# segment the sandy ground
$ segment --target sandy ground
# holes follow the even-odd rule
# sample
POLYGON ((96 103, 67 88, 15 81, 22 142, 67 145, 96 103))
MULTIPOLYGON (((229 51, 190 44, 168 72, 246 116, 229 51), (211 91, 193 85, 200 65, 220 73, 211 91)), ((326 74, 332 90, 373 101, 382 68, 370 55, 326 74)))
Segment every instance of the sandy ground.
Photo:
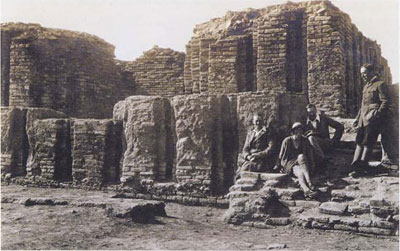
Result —
MULTIPOLYGON (((195 249, 212 250, 223 249, 234 250, 245 249, 260 250, 265 249, 272 244, 287 244, 287 250, 398 250, 399 246, 397 237, 376 237, 337 231, 325 231, 289 226, 264 229, 228 225, 222 222, 223 209, 185 206, 173 203, 167 203, 166 210, 169 217, 157 217, 156 222, 149 224, 138 224, 126 219, 111 218, 106 216, 104 208, 80 207, 70 205, 60 206, 26 206, 16 203, 1 203, 1 249, 90 249, 94 250, 111 249, 195 249)), ((71 199, 101 193, 88 191, 59 189, 29 188, 13 185, 1 186, 2 197, 40 197, 71 199)), ((113 194, 103 194, 107 197, 113 194)))

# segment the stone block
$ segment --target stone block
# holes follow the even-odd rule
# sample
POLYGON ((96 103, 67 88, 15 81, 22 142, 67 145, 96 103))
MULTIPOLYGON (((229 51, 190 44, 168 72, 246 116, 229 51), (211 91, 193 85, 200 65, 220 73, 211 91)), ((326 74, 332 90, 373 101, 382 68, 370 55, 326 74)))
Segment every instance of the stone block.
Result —
POLYGON ((319 207, 319 211, 322 213, 334 215, 342 215, 347 211, 348 205, 343 203, 333 202, 323 202, 319 207))
POLYGON ((45 179, 56 180, 71 180, 71 165, 72 161, 71 157, 70 124, 70 119, 38 119, 33 123, 28 132, 28 138, 30 145, 30 149, 29 158, 27 162, 27 176, 39 176, 45 179))
POLYGON ((72 158, 73 162, 72 167, 72 176, 74 181, 79 182, 85 181, 87 184, 100 185, 107 183, 111 183, 119 181, 119 167, 122 150, 122 141, 121 137, 122 131, 122 122, 108 119, 109 120, 83 119, 76 119, 71 122, 72 152, 72 158))
POLYGON ((358 227, 358 232, 363 233, 379 235, 392 235, 393 231, 388 229, 379 228, 371 227, 358 227))

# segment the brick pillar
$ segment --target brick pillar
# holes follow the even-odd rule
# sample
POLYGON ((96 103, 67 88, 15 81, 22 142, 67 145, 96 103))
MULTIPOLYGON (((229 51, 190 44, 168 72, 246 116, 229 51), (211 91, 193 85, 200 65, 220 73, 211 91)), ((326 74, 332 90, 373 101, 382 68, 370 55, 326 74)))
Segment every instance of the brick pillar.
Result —
POLYGON ((70 121, 67 119, 45 119, 43 120, 39 119, 34 122, 32 127, 28 132, 28 136, 30 144, 30 153, 27 165, 27 176, 39 176, 45 179, 56 180, 71 180, 71 162, 70 127, 70 121))
POLYGON ((122 123, 108 119, 103 120, 85 119, 72 120, 72 158, 73 158, 72 173, 73 180, 79 182, 86 178, 88 183, 100 185, 119 181, 119 163, 121 154, 122 140, 121 142, 122 123))

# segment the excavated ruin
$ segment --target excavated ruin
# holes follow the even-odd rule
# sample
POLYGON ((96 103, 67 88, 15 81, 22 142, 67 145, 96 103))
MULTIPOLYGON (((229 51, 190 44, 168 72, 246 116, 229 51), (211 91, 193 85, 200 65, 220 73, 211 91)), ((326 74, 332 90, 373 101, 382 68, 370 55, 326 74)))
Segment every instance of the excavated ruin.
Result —
MULTIPOLYGON (((391 177, 386 174, 398 172, 398 86, 391 84, 390 70, 378 44, 362 35, 347 15, 327 1, 316 1, 269 6, 263 9, 229 12, 224 16, 196 26, 184 53, 155 46, 133 62, 115 60, 114 47, 98 37, 83 33, 41 27, 36 24, 8 23, 1 25, 2 38, 1 49, 1 169, 3 181, 38 186, 87 187, 107 188, 119 192, 121 196, 179 202, 192 205, 208 205, 229 208, 225 218, 227 222, 262 227, 295 223, 307 227, 389 235, 398 234, 398 177, 391 177), (345 125, 344 141, 336 152, 330 153, 334 161, 328 166, 326 175, 318 178, 321 197, 307 201, 294 180, 286 175, 273 173, 245 173, 235 184, 234 175, 247 132, 251 127, 251 115, 258 111, 274 131, 279 141, 288 134, 291 123, 305 120, 305 105, 312 102, 322 111, 335 117, 345 125), (355 179, 346 177, 354 146, 354 132, 349 118, 354 117, 360 106, 362 85, 358 68, 365 63, 373 63, 390 90, 393 115, 385 130, 392 130, 397 137, 383 140, 384 157, 397 161, 397 165, 388 166, 385 175, 355 179)), ((378 161, 382 150, 378 145, 374 151, 378 161)))

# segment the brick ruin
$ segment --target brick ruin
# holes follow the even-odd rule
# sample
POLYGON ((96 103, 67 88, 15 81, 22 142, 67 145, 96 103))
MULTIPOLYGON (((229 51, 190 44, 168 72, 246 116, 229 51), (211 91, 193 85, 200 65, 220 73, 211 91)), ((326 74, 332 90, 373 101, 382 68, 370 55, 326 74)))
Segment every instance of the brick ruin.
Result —
MULTIPOLYGON (((391 84, 390 70, 377 43, 364 37, 351 22, 349 17, 326 0, 304 3, 289 3, 256 10, 251 9, 240 12, 228 12, 226 16, 196 26, 184 53, 155 46, 134 61, 115 60, 113 46, 99 38, 88 34, 42 27, 35 24, 2 24, 1 97, 1 162, 2 180, 11 178, 17 183, 49 186, 78 187, 94 186, 132 193, 135 198, 150 198, 196 205, 230 206, 232 212, 252 200, 257 201, 267 192, 278 195, 280 202, 289 208, 303 205, 316 206, 318 201, 307 203, 296 188, 282 187, 281 180, 288 180, 287 176, 246 174, 244 179, 234 185, 234 175, 247 132, 251 127, 251 114, 258 111, 275 131, 279 140, 288 134, 292 122, 305 120, 305 105, 311 101, 328 114, 345 117, 353 117, 359 106, 362 87, 359 71, 360 65, 367 62, 377 65, 381 76, 387 83, 391 84)), ((399 208, 390 203, 373 202, 363 213, 386 210, 385 217, 395 215, 399 208)), ((261 225, 277 225, 291 221, 286 214, 284 219, 242 219, 240 224, 261 225)), ((298 219, 308 226, 320 226, 316 219, 298 219)), ((391 85, 393 100, 398 100, 398 86, 391 85)), ((350 160, 339 155, 341 166, 350 160)), ((382 234, 392 234, 397 223, 382 234)), ((368 227, 367 231, 378 231, 372 222, 368 227)), ((394 131, 398 132, 398 112, 394 124, 394 131)), ((355 201, 354 207, 365 206, 363 201, 355 201)), ((329 229, 334 229, 334 224, 327 224, 329 229)))
POLYGON ((208 91, 214 93, 227 93, 247 91, 270 91, 300 93, 307 95, 310 102, 314 103, 323 110, 333 115, 348 116, 354 116, 358 109, 362 87, 359 74, 359 68, 364 63, 372 63, 377 65, 381 76, 387 83, 391 84, 391 74, 386 60, 381 55, 380 45, 364 36, 351 21, 349 16, 342 12, 328 1, 312 1, 314 2, 292 3, 272 6, 262 9, 251 9, 239 12, 229 12, 224 16, 196 26, 193 36, 186 46, 185 75, 185 93, 200 93, 208 91))

